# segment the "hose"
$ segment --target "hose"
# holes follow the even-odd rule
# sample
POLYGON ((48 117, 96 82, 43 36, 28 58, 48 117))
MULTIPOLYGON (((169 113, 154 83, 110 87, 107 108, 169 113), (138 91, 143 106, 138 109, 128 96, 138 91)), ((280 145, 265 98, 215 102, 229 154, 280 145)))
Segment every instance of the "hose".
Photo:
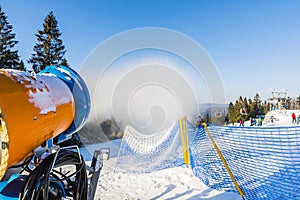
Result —
POLYGON ((52 199, 59 200, 66 196, 71 197, 75 200, 83 200, 87 199, 87 178, 86 167, 82 157, 78 152, 75 152, 69 149, 63 149, 50 155, 43 160, 32 172, 27 178, 20 194, 20 200, 31 200, 52 199), (67 174, 71 172, 64 173, 55 169, 59 167, 65 166, 66 165, 70 165, 75 166, 75 170, 72 174, 67 174))

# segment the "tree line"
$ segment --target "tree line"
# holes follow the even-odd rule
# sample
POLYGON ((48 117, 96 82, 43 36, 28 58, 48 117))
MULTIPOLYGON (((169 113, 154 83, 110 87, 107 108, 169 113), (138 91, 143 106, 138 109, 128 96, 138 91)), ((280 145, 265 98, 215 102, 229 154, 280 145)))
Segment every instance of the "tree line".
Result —
POLYGON ((228 108, 228 123, 233 123, 237 122, 241 120, 245 121, 250 119, 251 118, 256 118, 260 116, 261 115, 265 115, 270 109, 271 104, 270 102, 262 101, 260 96, 257 92, 253 99, 248 99, 245 97, 240 96, 240 98, 235 101, 235 103, 230 102, 228 108))
MULTIPOLYGON (((33 48, 33 52, 30 57, 27 61, 35 72, 38 72, 42 70, 47 66, 52 66, 61 65, 68 66, 67 60, 65 56, 66 50, 62 40, 60 39, 61 33, 58 27, 58 22, 52 11, 45 17, 42 30, 38 30, 37 34, 35 34, 37 41, 33 48)), ((24 70, 25 71, 24 61, 20 59, 18 54, 18 50, 15 50, 15 46, 18 42, 15 38, 15 33, 13 33, 13 29, 12 25, 8 22, 8 18, 0 5, 0 68, 24 70)))

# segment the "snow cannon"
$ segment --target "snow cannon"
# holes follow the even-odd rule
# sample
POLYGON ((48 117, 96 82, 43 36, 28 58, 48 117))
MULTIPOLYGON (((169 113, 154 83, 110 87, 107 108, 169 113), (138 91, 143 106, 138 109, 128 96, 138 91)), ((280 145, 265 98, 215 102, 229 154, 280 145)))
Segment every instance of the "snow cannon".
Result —
POLYGON ((0 181, 5 173, 7 168, 22 161, 28 156, 38 147, 50 139, 56 137, 59 143, 69 138, 83 126, 90 112, 90 98, 88 90, 84 81, 75 71, 68 67, 62 66, 49 66, 39 73, 32 73, 13 70, 0 70, 0 165, 0 181))

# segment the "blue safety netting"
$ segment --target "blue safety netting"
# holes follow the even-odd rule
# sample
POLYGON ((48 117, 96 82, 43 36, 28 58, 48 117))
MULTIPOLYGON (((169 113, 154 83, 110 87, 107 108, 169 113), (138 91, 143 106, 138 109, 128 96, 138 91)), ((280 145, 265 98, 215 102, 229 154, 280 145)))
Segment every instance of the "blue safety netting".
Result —
MULTIPOLYGON (((253 200, 300 199, 300 127, 246 127, 224 126, 217 126, 209 125, 208 129, 225 159, 239 186, 245 194, 243 198, 253 200)), ((127 127, 125 133, 118 156, 117 167, 128 172, 137 173, 144 173, 184 165, 182 142, 179 127, 179 123, 175 123, 169 130, 164 133, 148 136, 139 133, 131 127, 127 127)), ((238 192, 233 182, 207 134, 204 128, 200 127, 196 129, 188 122, 189 149, 190 149, 191 166, 195 176, 202 180, 208 186, 215 189, 234 192, 238 192)))
MULTIPOLYGON (((300 127, 236 127, 214 126, 209 126, 208 129, 224 157, 238 184, 245 194, 245 199, 264 199, 268 200, 275 199, 300 199, 300 127)), ((220 158, 209 139, 207 134, 203 128, 199 128, 193 142, 190 144, 192 167, 194 174, 210 187, 215 189, 238 192, 225 168, 220 158)))

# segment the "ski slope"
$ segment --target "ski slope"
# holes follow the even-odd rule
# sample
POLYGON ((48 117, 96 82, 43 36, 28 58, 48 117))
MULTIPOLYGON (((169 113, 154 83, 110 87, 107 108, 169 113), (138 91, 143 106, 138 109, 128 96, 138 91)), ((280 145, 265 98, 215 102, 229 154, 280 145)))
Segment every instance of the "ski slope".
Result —
POLYGON ((108 160, 104 160, 104 165, 100 175, 95 199, 108 200, 114 199, 115 200, 123 200, 128 199, 132 200, 139 199, 182 199, 191 199, 220 200, 241 200, 242 198, 237 194, 214 190, 209 188, 192 174, 192 169, 184 166, 182 167, 171 168, 143 174, 129 174, 120 170, 115 168, 117 159, 118 151, 121 140, 114 140, 114 141, 96 144, 87 146, 86 149, 82 149, 82 154, 89 159, 91 158, 91 153, 96 149, 107 148, 111 148, 111 158, 108 160))
MULTIPOLYGON (((120 146, 121 140, 115 140, 109 142, 93 145, 89 145, 85 151, 85 154, 89 154, 96 149, 105 148, 111 148, 111 158, 104 161, 104 166, 101 173, 97 188, 96 199, 142 199, 190 199, 223 200, 238 200, 242 199, 238 194, 234 193, 219 191, 209 188, 192 174, 192 169, 184 166, 165 169, 143 174, 130 174, 115 168, 117 160, 118 152, 120 146)), ((300 113, 300 110, 276 110, 278 111, 273 111, 267 114, 262 126, 293 126, 291 115, 294 111, 297 117, 300 113), (275 119, 272 123, 269 119, 272 115, 275 119)), ((249 121, 245 122, 245 126, 251 126, 249 121)))

